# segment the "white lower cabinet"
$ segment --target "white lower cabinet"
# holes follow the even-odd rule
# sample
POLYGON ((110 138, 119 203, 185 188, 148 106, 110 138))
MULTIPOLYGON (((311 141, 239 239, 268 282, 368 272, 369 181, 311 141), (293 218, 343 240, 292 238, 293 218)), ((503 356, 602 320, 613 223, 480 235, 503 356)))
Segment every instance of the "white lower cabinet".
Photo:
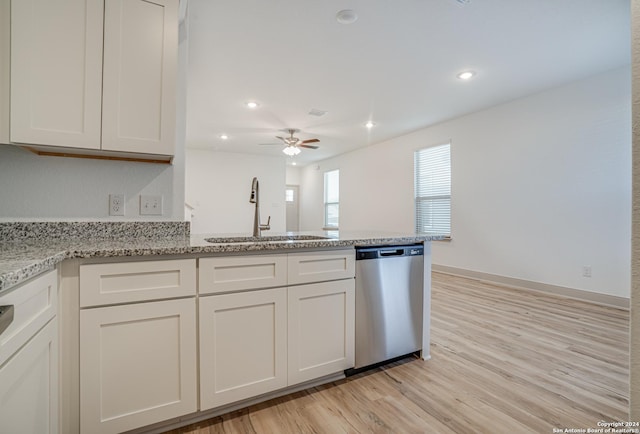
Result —
POLYGON ((181 299, 97 308, 83 309, 80 313, 80 372, 81 432, 94 434, 107 433, 118 433, 180 416, 197 410, 196 315, 196 298, 181 299))
POLYGON ((15 287, 0 295, 0 306, 13 306, 13 318, 8 326, 0 335, 0 433, 35 434, 58 434, 58 395, 59 391, 58 354, 58 325, 56 315, 57 308, 58 278, 57 270, 52 270, 15 287))
POLYGON ((0 366, 0 432, 7 433, 34 434, 53 434, 58 433, 58 385, 57 323, 55 317, 25 345, 6 362, 0 366))
POLYGON ((288 383, 291 385, 336 373, 354 366, 355 330, 355 283, 353 278, 335 281, 288 287, 288 383))
POLYGON ((239 401, 292 385, 340 372, 354 366, 355 283, 353 279, 334 281, 289 287, 201 297, 199 301, 200 341, 200 394, 201 410, 206 410, 239 401))
POLYGON ((206 410, 282 388, 287 385, 287 288, 282 288, 269 289, 221 295, 206 296, 199 299, 200 343, 200 394, 201 410, 206 410))
POLYGON ((80 386, 80 432, 84 434, 118 433, 240 402, 305 382, 340 373, 354 365, 355 295, 353 250, 290 254, 257 255, 199 258, 198 268, 194 259, 93 263, 79 264, 80 386))

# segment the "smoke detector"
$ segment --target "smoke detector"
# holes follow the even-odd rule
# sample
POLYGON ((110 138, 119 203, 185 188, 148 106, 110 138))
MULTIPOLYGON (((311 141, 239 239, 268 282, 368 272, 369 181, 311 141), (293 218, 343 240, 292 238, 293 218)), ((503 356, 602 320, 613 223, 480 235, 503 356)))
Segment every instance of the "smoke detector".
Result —
POLYGON ((336 20, 341 24, 351 24, 355 22, 358 18, 358 17, 355 11, 350 9, 340 10, 336 15, 336 20))
POLYGON ((326 110, 322 110, 313 108, 307 113, 310 115, 319 117, 324 116, 327 112, 326 110))

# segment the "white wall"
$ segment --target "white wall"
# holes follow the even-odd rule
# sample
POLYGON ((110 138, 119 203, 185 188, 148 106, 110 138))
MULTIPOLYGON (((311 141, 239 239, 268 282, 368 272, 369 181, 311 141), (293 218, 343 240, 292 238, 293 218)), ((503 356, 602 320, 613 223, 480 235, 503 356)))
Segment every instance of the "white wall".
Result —
POLYGON ((219 152, 204 150, 186 149, 186 201, 194 207, 191 228, 192 233, 235 233, 251 235, 254 217, 254 204, 249 203, 252 178, 258 176, 260 193, 261 223, 265 223, 271 214, 271 230, 265 234, 285 231, 285 160, 280 157, 269 157, 254 155, 219 152))
POLYGON ((183 210, 181 205, 179 213, 175 214, 174 207, 175 201, 183 197, 183 187, 178 186, 182 183, 176 173, 182 170, 175 166, 158 164, 39 156, 13 146, 0 145, 0 220, 8 221, 17 220, 160 220, 166 219, 183 220, 183 210), (163 195, 164 216, 139 216, 139 194, 163 195), (124 217, 108 217, 108 198, 110 193, 125 193, 126 200, 124 217))
POLYGON ((286 184, 289 185, 299 185, 301 181, 300 174, 300 168, 298 167, 286 166, 286 184))
POLYGON ((322 223, 322 175, 326 170, 340 169, 340 230, 378 230, 414 232, 413 177, 413 152, 423 147, 450 142, 452 155, 452 242, 434 242, 433 259, 435 264, 619 296, 629 297, 631 185, 630 69, 623 68, 436 125, 374 146, 365 148, 303 168, 301 230, 318 229, 322 223), (592 266, 592 278, 582 277, 582 265, 592 266))

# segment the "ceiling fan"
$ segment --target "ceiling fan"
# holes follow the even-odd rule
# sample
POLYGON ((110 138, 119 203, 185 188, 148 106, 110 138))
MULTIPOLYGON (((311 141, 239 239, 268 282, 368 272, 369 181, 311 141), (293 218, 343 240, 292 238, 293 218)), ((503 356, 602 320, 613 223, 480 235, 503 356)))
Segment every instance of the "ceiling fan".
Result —
MULTIPOLYGON (((309 143, 315 143, 321 141, 318 139, 313 139, 301 140, 293 135, 301 131, 298 129, 289 128, 291 129, 285 129, 280 131, 289 133, 289 137, 274 136, 281 140, 285 145, 283 152, 288 155, 291 156, 297 155, 301 152, 300 148, 317 149, 320 147, 313 145, 309 145, 309 143)), ((267 145, 274 145, 272 144, 264 144, 267 145)))

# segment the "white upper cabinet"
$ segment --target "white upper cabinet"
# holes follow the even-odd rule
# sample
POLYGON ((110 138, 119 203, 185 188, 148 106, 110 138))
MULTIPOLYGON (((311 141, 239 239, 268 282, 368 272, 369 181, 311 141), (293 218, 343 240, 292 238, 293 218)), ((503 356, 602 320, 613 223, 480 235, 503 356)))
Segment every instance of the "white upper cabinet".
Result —
POLYGON ((102 73, 103 0, 20 0, 11 2, 11 141, 16 143, 37 144, 96 149, 100 149, 102 73))
MULTIPOLYGON (((111 156, 118 153, 164 155, 169 156, 174 154, 178 25, 178 0, 15 0, 11 2, 10 83, 10 141, 17 144, 85 149, 90 154, 102 153, 111 156)), ((3 37, 0 33, 0 56, 4 54, 3 37)), ((4 85, 0 81, 0 95, 4 85)), ((0 140, 3 126, 0 122, 0 140)))
POLYGON ((102 149, 108 150, 156 154, 173 154, 175 135, 177 41, 178 3, 174 0, 107 0, 105 4, 103 111, 102 149))

